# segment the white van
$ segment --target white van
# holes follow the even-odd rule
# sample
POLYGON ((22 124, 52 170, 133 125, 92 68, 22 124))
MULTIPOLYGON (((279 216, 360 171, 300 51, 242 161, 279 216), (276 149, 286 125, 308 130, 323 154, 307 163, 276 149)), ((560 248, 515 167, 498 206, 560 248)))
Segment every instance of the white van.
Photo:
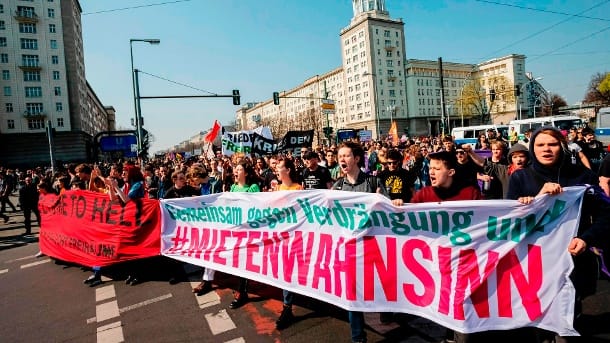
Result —
POLYGON ((540 127, 545 126, 553 126, 563 131, 567 131, 573 127, 581 127, 585 124, 580 117, 572 115, 559 115, 555 116, 552 116, 513 120, 509 124, 509 130, 513 128, 517 132, 519 139, 523 139, 525 131, 529 129, 535 130, 540 127))
POLYGON ((451 134, 454 138, 454 142, 458 145, 465 144, 470 144, 474 149, 477 142, 479 136, 483 134, 487 137, 488 130, 493 129, 496 133, 496 135, 501 135, 504 139, 508 139, 508 125, 496 125, 492 124, 490 125, 483 125, 464 127, 454 127, 451 132, 451 134))

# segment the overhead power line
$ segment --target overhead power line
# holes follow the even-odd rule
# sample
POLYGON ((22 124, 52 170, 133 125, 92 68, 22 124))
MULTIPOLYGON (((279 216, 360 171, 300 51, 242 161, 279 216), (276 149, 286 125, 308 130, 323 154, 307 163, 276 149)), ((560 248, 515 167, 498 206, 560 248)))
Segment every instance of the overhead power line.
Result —
POLYGON ((494 1, 484 0, 476 0, 474 1, 485 3, 504 6, 517 8, 535 11, 547 13, 564 15, 569 16, 575 16, 581 18, 601 21, 610 22, 610 19, 600 18, 581 15, 574 15, 569 13, 554 11, 535 8, 531 7, 523 6, 512 4, 507 4, 494 1))
POLYGON ((216 93, 210 92, 206 90, 204 90, 185 84, 178 82, 159 76, 145 72, 141 70, 138 70, 138 72, 163 80, 168 82, 182 86, 189 88, 206 93, 210 94, 211 95, 219 95, 216 93))
POLYGON ((177 0, 175 1, 170 1, 159 3, 158 3, 143 5, 128 7, 120 8, 105 10, 98 11, 85 13, 82 13, 83 17, 85 15, 97 14, 121 11, 133 9, 150 7, 163 5, 179 3, 184 2, 189 2, 194 0, 177 0))
POLYGON ((536 60, 540 58, 548 55, 562 49, 577 43, 583 42, 582 41, 592 37, 603 32, 610 30, 610 26, 607 26, 607 27, 583 37, 566 44, 561 46, 546 53, 540 55, 530 60, 530 62, 536 60))

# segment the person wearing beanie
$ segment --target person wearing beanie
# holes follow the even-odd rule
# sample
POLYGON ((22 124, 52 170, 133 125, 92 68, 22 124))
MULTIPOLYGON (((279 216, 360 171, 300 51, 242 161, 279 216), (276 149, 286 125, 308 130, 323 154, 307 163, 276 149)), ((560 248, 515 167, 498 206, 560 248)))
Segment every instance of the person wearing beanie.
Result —
MULTIPOLYGON (((510 177, 507 198, 516 200, 525 205, 532 203, 535 197, 546 194, 553 195, 561 193, 564 187, 591 184, 597 184, 598 178, 595 173, 573 159, 567 148, 567 140, 556 127, 540 127, 532 136, 530 144, 531 164, 525 168, 515 171, 510 177)), ((572 240, 567 248, 568 252, 573 256, 574 268, 570 276, 576 290, 575 309, 575 317, 581 312, 581 302, 584 297, 595 293, 597 282, 598 268, 596 256, 588 248, 592 246, 601 246, 610 240, 610 231, 607 226, 610 221, 610 204, 604 197, 601 191, 586 192, 582 203, 580 219, 577 235, 572 240)), ((564 342, 565 338, 557 336, 553 333, 540 329, 536 329, 541 342, 564 342)))

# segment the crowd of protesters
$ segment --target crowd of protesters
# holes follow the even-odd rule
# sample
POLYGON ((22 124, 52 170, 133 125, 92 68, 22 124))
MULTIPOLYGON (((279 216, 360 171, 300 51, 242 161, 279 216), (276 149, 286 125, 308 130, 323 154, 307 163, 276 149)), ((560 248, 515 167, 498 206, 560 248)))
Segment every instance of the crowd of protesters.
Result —
MULTIPOLYGON (((422 137, 403 140, 396 144, 390 141, 361 143, 353 141, 327 147, 302 147, 299 152, 252 158, 238 154, 226 157, 219 149, 213 157, 169 158, 149 160, 143 171, 137 162, 68 165, 54 173, 38 168, 21 173, 17 170, 0 169, 1 216, 7 221, 6 206, 17 212, 8 195, 19 190, 19 204, 24 213, 26 234, 31 234, 31 213, 40 224, 40 215, 37 209, 38 191, 60 194, 68 189, 80 189, 107 194, 113 200, 125 203, 137 198, 163 199, 189 197, 224 192, 264 192, 280 190, 330 189, 348 191, 380 193, 388 197, 394 206, 407 206, 411 203, 490 199, 515 199, 527 206, 536 195, 561 193, 563 187, 585 184, 599 186, 600 192, 588 192, 585 197, 578 234, 567 249, 574 257, 576 267, 572 275, 577 293, 575 314, 579 314, 583 298, 594 293, 597 274, 596 256, 587 248, 593 246, 610 246, 610 206, 608 202, 610 173, 610 154, 604 158, 606 151, 590 129, 575 128, 566 133, 547 126, 534 132, 528 131, 522 140, 512 137, 507 141, 490 131, 479 136, 476 146, 454 144, 452 137, 422 137)), ((294 319, 292 308, 294 294, 284 290, 284 307, 276 324, 278 329, 288 328, 294 319)), ((366 342, 363 313, 349 312, 353 342, 366 342)), ((248 279, 240 278, 239 286, 229 307, 236 309, 248 302, 248 279)), ((192 290, 199 296, 213 290, 214 270, 204 269, 202 282, 192 290)), ((539 342, 566 341, 563 337, 538 330, 536 335, 539 342)), ((476 335, 465 335, 448 331, 445 341, 470 342, 476 335)), ((94 274, 84 282, 95 287, 102 283, 100 268, 93 268, 94 274)), ((134 286, 143 280, 136 264, 126 282, 134 286)), ((392 321, 392 313, 382 313, 379 320, 384 323, 392 321)), ((173 274, 170 284, 179 282, 179 274, 173 274)))

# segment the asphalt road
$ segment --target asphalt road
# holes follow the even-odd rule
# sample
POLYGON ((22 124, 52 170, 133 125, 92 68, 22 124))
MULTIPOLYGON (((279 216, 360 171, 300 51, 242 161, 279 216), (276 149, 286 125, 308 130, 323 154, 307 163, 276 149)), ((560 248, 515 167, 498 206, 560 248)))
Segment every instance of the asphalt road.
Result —
MULTIPOLYGON (((158 266, 164 263, 158 259, 152 262, 147 281, 135 286, 129 286, 123 282, 130 267, 120 266, 106 270, 103 284, 93 289, 82 283, 91 273, 79 267, 59 264, 47 257, 33 257, 38 251, 37 227, 33 228, 34 236, 23 237, 23 216, 19 213, 9 213, 11 219, 7 225, 0 222, 0 342, 190 342, 194 341, 215 342, 350 342, 346 311, 305 297, 297 297, 294 309, 296 320, 293 325, 282 331, 275 330, 275 322, 282 308, 281 290, 258 283, 250 283, 251 301, 240 309, 232 310, 228 306, 232 298, 231 290, 237 287, 237 278, 217 272, 214 292, 198 297, 191 292, 192 286, 197 284, 201 274, 197 267, 188 267, 182 282, 171 286, 167 281, 170 275, 160 272, 158 266)), ((402 314, 395 314, 393 323, 386 325, 381 324, 377 313, 366 314, 369 342, 440 342, 445 330, 426 320, 402 314)), ((585 300, 584 313, 577 322, 577 327, 583 335, 578 342, 610 342, 610 281, 600 280, 597 294, 585 300)), ((478 342, 528 342, 533 340, 527 333, 497 334, 479 337, 478 342)))

